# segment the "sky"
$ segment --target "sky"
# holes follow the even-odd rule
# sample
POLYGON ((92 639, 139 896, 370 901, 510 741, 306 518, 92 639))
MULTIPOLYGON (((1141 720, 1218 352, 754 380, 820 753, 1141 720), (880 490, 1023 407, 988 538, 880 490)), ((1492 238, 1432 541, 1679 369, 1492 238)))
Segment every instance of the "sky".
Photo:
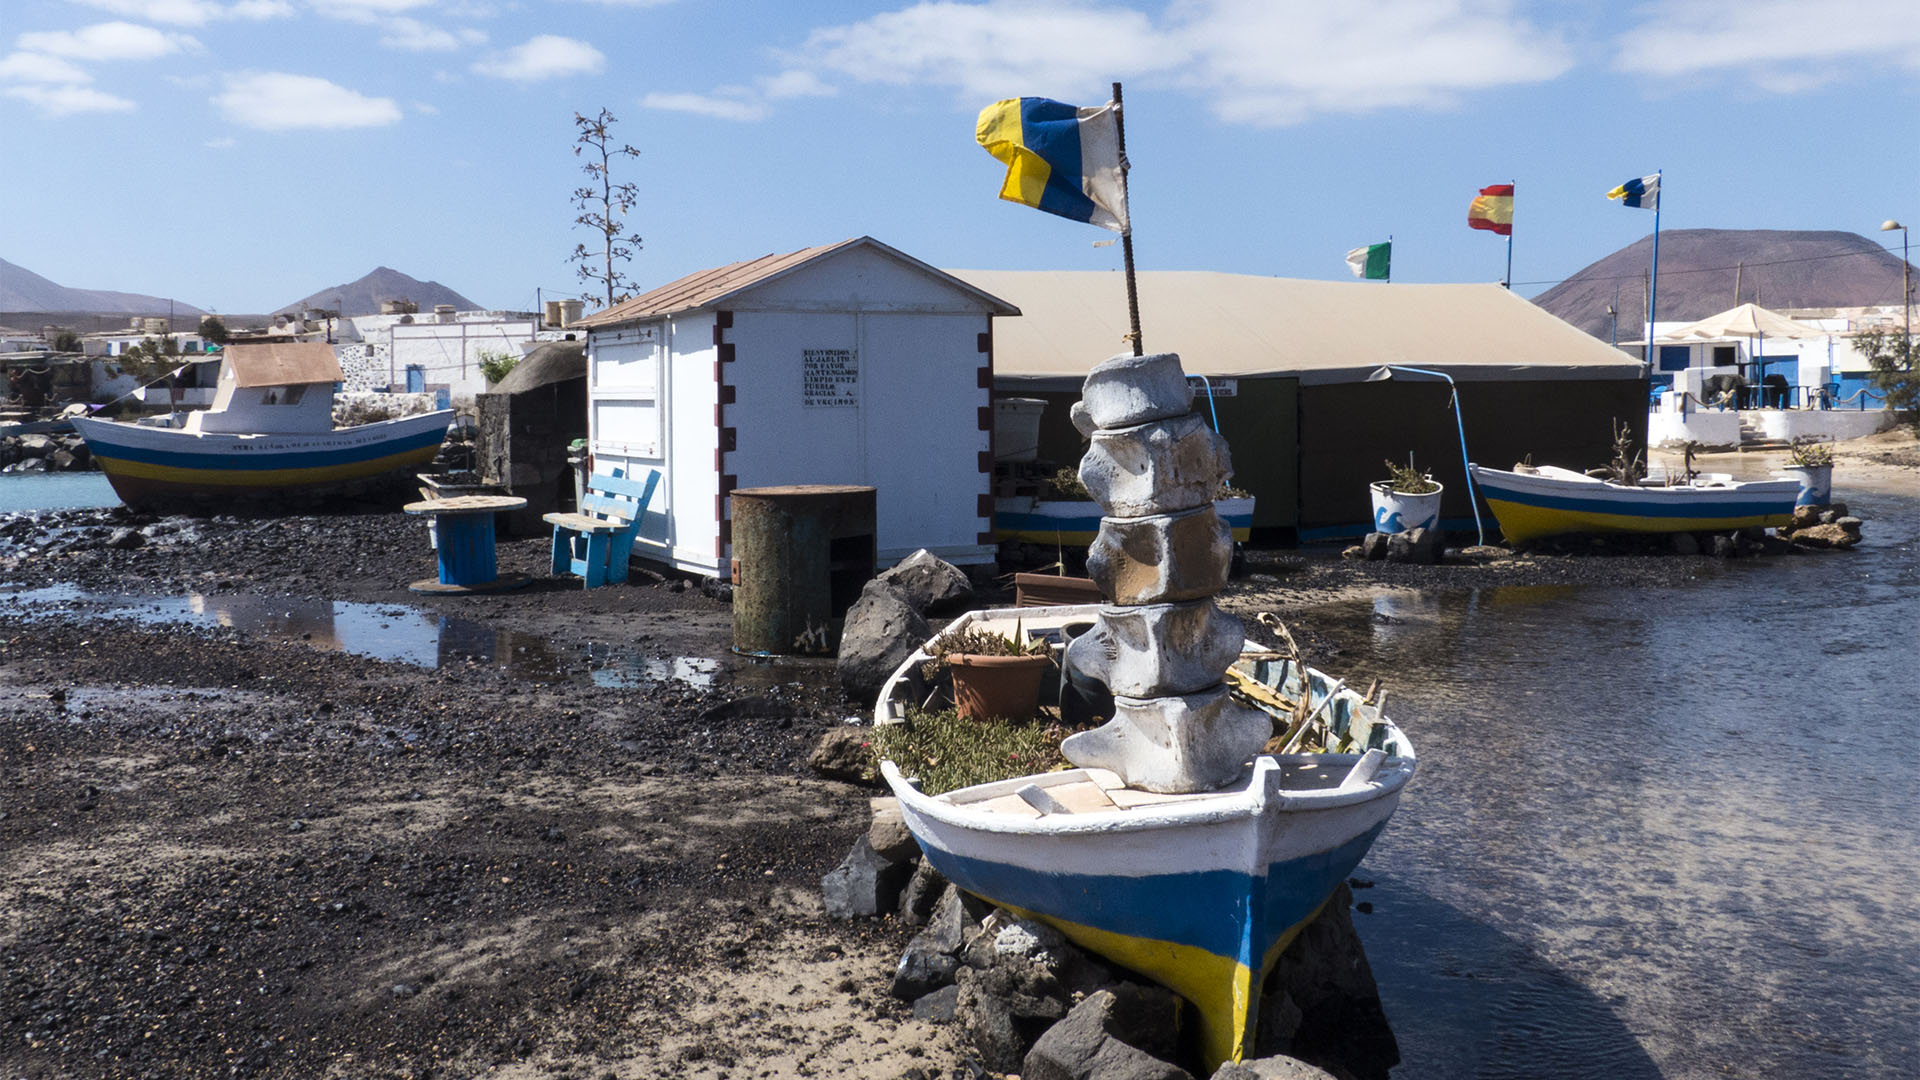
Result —
POLYGON ((973 139, 978 110, 1002 97, 1037 96, 1096 106, 1122 81, 1136 262, 1141 270, 1199 270, 1348 281, 1347 250, 1392 238, 1395 282, 1496 282, 1505 275, 1506 241, 1464 223, 1478 187, 1514 182, 1513 282, 1531 296, 1652 231, 1654 214, 1608 202, 1604 193, 1626 179, 1663 172, 1661 228, 1757 228, 1856 231, 1898 252, 1902 233, 1878 231, 1884 219, 1920 220, 1920 4, 1912 0, 1669 0, 1648 4, 1482 0, 1076 0, 896 2, 752 0, 0 0, 0 256, 66 286, 148 293, 231 314, 269 311, 383 265, 447 285, 486 307, 517 309, 589 290, 567 257, 592 234, 574 224, 576 114, 612 113, 614 138, 641 151, 613 166, 640 194, 626 220, 643 247, 623 268, 643 290, 708 267, 867 234, 942 268, 1117 270, 1122 256, 1106 231, 996 199, 1003 170, 973 139))

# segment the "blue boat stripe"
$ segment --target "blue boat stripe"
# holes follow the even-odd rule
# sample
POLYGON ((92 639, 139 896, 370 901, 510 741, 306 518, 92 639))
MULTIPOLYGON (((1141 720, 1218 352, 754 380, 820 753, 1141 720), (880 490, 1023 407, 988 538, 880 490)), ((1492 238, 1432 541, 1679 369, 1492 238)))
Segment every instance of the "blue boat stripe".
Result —
POLYGON ((1721 501, 1682 503, 1670 500, 1623 501, 1576 497, 1516 489, 1502 489, 1481 481, 1480 492, 1483 497, 1541 508, 1628 517, 1698 519, 1763 515, 1791 512, 1790 502, 1783 507, 1783 495, 1752 496, 1740 501, 1721 501))
POLYGON ((112 459, 177 468, 255 471, 336 467, 383 458, 440 444, 446 435, 444 429, 429 429, 413 436, 324 451, 303 450, 257 453, 231 453, 187 452, 165 449, 139 447, 100 440, 94 448, 94 454, 112 459))
POLYGON ((1358 863, 1385 826, 1384 821, 1334 849, 1274 864, 1260 879, 1231 869, 1145 876, 1052 873, 962 856, 929 847, 926 852, 934 867, 963 889, 1003 904, 1138 939, 1161 941, 1198 948, 1258 970, 1273 935, 1307 918, 1358 863), (1249 935, 1250 916, 1260 919, 1260 929, 1249 935))

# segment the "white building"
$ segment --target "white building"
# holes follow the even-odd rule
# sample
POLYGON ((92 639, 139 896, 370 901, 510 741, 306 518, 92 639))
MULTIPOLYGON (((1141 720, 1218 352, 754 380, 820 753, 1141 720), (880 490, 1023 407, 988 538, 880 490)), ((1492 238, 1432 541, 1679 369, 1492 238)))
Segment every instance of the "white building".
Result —
POLYGON ((590 446, 595 470, 662 471, 635 553, 693 572, 724 575, 731 559, 730 491, 740 488, 796 484, 854 484, 877 488, 877 557, 884 566, 925 547, 953 563, 991 562, 992 317, 1020 314, 1011 304, 868 237, 840 243, 747 261, 692 274, 586 318, 590 446))
POLYGON ((351 388, 399 392, 446 391, 451 399, 469 399, 487 390, 480 364, 488 354, 520 357, 542 341, 562 339, 563 333, 542 330, 539 318, 532 313, 497 311, 456 312, 445 306, 428 315, 407 313, 358 316, 342 321, 340 340, 360 343, 362 360, 345 359, 351 388), (379 369, 377 361, 384 361, 384 372, 379 369))

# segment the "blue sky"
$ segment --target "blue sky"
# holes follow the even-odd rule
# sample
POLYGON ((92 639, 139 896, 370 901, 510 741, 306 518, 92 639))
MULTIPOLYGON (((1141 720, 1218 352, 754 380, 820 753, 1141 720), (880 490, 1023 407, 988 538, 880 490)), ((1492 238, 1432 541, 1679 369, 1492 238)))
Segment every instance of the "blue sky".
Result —
POLYGON ((1625 179, 1664 169, 1662 228, 1840 229, 1899 246, 1883 219, 1920 220, 1920 4, 1912 0, 1673 0, 1640 6, 1476 0, 812 3, 747 0, 0 0, 0 127, 10 164, 0 171, 0 256, 68 286, 147 292, 230 313, 267 311, 382 264, 449 285, 485 306, 529 308, 536 295, 582 291, 566 256, 589 234, 573 226, 573 114, 608 108, 641 157, 617 167, 642 193, 631 219, 645 246, 626 269, 643 288, 725 262, 868 234, 940 267, 1109 269, 1121 259, 1103 231, 995 200, 1002 168, 973 142, 976 112, 994 99, 1032 94, 1097 105, 1123 80, 1138 265, 1339 280, 1348 248, 1393 237, 1395 281, 1496 281, 1504 274, 1505 242, 1463 222, 1477 187, 1516 181, 1514 281, 1529 296, 1651 230, 1652 214, 1608 203, 1603 193, 1625 179))

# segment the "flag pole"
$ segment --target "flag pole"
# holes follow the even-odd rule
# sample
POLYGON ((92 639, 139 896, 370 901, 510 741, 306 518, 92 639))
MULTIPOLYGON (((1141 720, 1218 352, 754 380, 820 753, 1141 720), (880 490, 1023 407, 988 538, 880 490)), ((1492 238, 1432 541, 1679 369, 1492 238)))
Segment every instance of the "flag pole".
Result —
POLYGON ((1655 209, 1656 216, 1652 247, 1647 316, 1647 349, 1646 356, 1650 372, 1657 363, 1657 347, 1654 340, 1657 309, 1657 282, 1660 224, 1660 205, 1662 201, 1663 170, 1657 170, 1655 209))
MULTIPOLYGON (((1513 246, 1511 212, 1510 208, 1507 238, 1507 267, 1503 286, 1510 291, 1512 278, 1512 250, 1513 246)), ((1517 180, 1510 182, 1509 189, 1517 189, 1517 180)), ((1513 197, 1514 192, 1510 191, 1509 199, 1513 197)))
POLYGON ((1131 224, 1131 207, 1128 198, 1127 178, 1130 168, 1126 153, 1124 134, 1124 113, 1122 105, 1122 84, 1116 80, 1112 85, 1112 98, 1115 109, 1116 138, 1121 167, 1120 172, 1123 204, 1126 208, 1128 222, 1121 235, 1133 355, 1144 356, 1137 292, 1131 224))

